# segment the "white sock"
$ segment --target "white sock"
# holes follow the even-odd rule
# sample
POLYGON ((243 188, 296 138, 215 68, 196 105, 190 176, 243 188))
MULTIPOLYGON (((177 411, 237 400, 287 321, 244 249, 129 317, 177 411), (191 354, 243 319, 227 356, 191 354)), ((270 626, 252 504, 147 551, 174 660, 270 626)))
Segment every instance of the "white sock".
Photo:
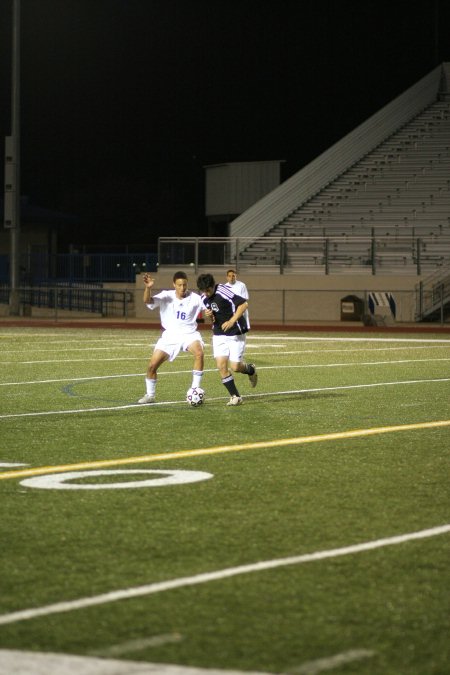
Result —
POLYGON ((201 386, 201 382, 203 374, 203 371, 201 371, 193 370, 192 387, 192 388, 201 386))
POLYGON ((156 379, 153 379, 145 378, 146 389, 146 393, 151 396, 155 396, 156 384, 156 379))

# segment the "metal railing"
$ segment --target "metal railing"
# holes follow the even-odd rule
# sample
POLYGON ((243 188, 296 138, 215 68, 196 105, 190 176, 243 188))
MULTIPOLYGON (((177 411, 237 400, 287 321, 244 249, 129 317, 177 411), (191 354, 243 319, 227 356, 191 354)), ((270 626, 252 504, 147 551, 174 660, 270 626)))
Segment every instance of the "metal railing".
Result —
MULTIPOLYGON (((37 313, 50 315, 55 318, 61 312, 67 312, 95 314, 104 317, 128 317, 134 309, 134 292, 127 290, 116 290, 104 289, 99 285, 73 285, 68 283, 54 286, 50 285, 42 285, 30 287, 19 287, 19 302, 21 314, 27 316, 37 313)), ((0 304, 9 304, 10 288, 6 285, 0 285, 0 304)))
POLYGON ((416 313, 415 317, 417 321, 428 320, 434 320, 438 319, 442 324, 450 312, 450 265, 449 265, 433 273, 416 285, 416 313))
POLYGON ((232 266, 240 270, 262 270, 272 268, 280 274, 310 272, 319 274, 348 273, 380 274, 391 273, 400 274, 404 273, 421 275, 425 270, 431 271, 450 263, 450 235, 440 235, 424 237, 400 236, 394 235, 358 237, 347 235, 325 237, 317 236, 214 238, 179 237, 158 238, 158 266, 189 266, 195 269, 206 266, 232 266))
MULTIPOLYGON (((62 281, 72 283, 100 283, 117 282, 134 283, 136 275, 143 271, 155 271, 157 267, 157 258, 155 253, 78 253, 62 254, 34 253, 21 254, 20 261, 20 281, 22 285, 33 285, 43 283, 58 283, 62 281)), ((8 283, 10 276, 9 255, 0 255, 0 282, 8 283)))

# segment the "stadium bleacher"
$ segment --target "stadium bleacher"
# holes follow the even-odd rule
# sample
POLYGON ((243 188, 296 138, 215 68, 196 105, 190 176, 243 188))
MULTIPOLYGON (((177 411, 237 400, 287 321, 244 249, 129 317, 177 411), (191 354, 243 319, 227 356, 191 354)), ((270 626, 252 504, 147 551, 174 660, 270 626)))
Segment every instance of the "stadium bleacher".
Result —
POLYGON ((367 241, 360 246, 362 237, 377 237, 375 258, 371 262, 379 271, 418 273, 450 263, 450 65, 446 63, 422 80, 288 181, 236 219, 230 226, 231 236, 249 237, 245 250, 240 252, 240 266, 265 265, 282 265, 285 271, 296 271, 324 264, 323 257, 327 249, 336 252, 336 257, 330 262, 337 272, 340 261, 345 268, 364 268, 374 251, 367 253, 367 241), (340 243, 336 250, 335 237, 346 237, 347 250, 340 243), (347 166, 342 166, 342 158, 348 156, 347 166), (283 245, 274 245, 275 241, 284 238, 283 245), (368 138, 373 139, 373 147, 368 148, 368 138), (408 104, 410 109, 409 116, 405 117, 408 104), (331 240, 318 242, 317 237, 331 240), (316 238, 307 244, 306 238, 316 238))

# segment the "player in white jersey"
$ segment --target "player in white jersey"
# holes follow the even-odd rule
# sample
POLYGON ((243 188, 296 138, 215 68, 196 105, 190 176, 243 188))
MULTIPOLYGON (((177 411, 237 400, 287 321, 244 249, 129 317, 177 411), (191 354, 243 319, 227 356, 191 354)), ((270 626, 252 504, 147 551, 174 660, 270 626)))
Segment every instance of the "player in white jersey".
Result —
MULTIPOLYGON (((233 293, 242 297, 247 300, 249 300, 249 293, 247 287, 245 283, 237 279, 236 271, 233 269, 228 269, 226 275, 227 281, 224 285, 232 289, 233 293)), ((246 321, 248 329, 250 329, 250 323, 248 311, 247 309, 244 314, 246 321)))
POLYGON ((200 387, 203 374, 204 356, 204 344, 198 328, 197 317, 204 307, 200 295, 187 290, 188 283, 186 274, 181 271, 175 273, 173 277, 174 290, 164 290, 154 296, 150 293, 156 281, 148 274, 144 274, 143 279, 145 286, 143 300, 147 307, 152 310, 159 306, 161 323, 164 330, 156 344, 151 358, 148 364, 145 381, 146 393, 138 402, 142 404, 154 402, 156 389, 158 368, 167 360, 173 361, 181 350, 190 352, 194 358, 192 382, 191 387, 200 387))

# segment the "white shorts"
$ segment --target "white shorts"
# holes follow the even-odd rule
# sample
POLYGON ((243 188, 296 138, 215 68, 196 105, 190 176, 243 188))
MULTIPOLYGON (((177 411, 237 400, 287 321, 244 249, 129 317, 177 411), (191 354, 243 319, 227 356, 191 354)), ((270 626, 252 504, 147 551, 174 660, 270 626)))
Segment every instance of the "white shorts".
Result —
POLYGON ((188 351, 189 346, 195 341, 199 341, 203 348, 204 344, 200 332, 198 331, 184 335, 175 335, 166 331, 165 330, 155 345, 155 350, 160 350, 168 354, 171 363, 177 356, 181 350, 188 351))
POLYGON ((231 336, 221 335, 213 335, 213 354, 215 358, 224 356, 229 358, 233 362, 239 363, 238 362, 242 361, 244 355, 246 343, 246 335, 240 335, 231 336))

